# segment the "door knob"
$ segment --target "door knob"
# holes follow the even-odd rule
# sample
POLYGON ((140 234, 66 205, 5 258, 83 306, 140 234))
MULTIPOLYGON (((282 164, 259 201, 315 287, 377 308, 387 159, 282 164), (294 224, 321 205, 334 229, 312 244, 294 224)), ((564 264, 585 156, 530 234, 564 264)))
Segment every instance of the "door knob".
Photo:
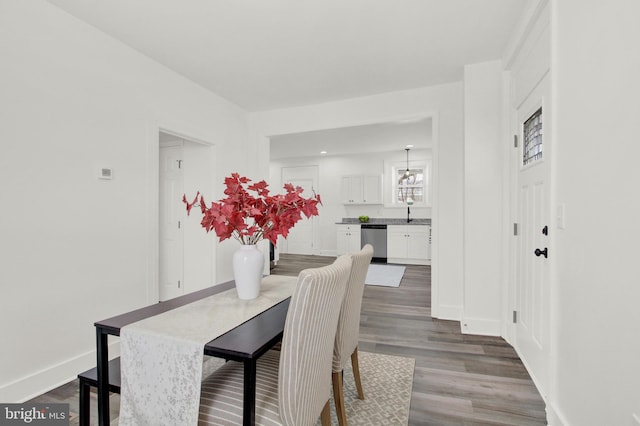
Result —
POLYGON ((537 248, 535 249, 534 254, 539 257, 539 256, 543 255, 546 259, 548 255, 548 252, 546 246, 543 250, 541 250, 537 248))

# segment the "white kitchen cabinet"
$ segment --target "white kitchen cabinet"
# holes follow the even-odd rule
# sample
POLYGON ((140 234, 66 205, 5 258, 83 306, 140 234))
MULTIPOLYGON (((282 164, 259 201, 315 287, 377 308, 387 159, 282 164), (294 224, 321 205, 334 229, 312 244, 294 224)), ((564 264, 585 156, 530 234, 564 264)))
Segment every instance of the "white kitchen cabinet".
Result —
POLYGON ((430 264, 430 225, 389 225, 387 228, 387 257, 389 263, 397 263, 426 265, 430 264))
POLYGON ((343 204, 355 204, 357 200, 363 199, 364 197, 362 190, 363 190, 363 181, 362 176, 343 176, 341 184, 341 195, 343 204))
POLYGON ((367 175, 363 177, 363 192, 364 196, 363 200, 365 204, 382 204, 382 177, 378 175, 367 175))
POLYGON ((354 175, 352 176, 343 176, 341 184, 341 194, 343 204, 382 204, 382 192, 381 175, 354 175))
POLYGON ((360 225, 354 224, 337 224, 337 235, 336 254, 339 255, 355 252, 361 250, 361 232, 360 225))

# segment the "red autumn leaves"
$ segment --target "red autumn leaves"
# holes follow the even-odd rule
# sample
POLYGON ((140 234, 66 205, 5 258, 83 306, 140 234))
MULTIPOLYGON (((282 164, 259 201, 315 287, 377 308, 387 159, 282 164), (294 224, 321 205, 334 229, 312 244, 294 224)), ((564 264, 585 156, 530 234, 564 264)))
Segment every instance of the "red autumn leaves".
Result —
POLYGON ((241 176, 236 172, 225 178, 226 189, 224 193, 227 197, 211 204, 208 208, 203 197, 199 192, 190 204, 184 194, 183 198, 188 214, 194 206, 199 206, 203 215, 201 225, 209 232, 213 230, 221 241, 233 237, 243 244, 255 244, 265 237, 276 246, 278 234, 287 237, 292 227, 301 219, 303 214, 306 218, 318 215, 317 205, 322 203, 319 195, 314 193, 313 197, 304 198, 300 195, 304 190, 289 183, 284 185, 285 194, 269 195, 268 185, 264 180, 250 185, 251 179, 241 176))

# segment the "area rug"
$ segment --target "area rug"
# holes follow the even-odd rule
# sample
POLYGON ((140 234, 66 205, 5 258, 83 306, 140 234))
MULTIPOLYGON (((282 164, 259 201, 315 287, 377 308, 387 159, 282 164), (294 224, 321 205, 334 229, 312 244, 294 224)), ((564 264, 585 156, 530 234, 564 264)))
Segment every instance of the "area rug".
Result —
MULTIPOLYGON (((358 352, 360 373, 365 400, 358 399, 351 363, 349 361, 344 371, 344 394, 347 420, 349 425, 380 426, 399 426, 408 424, 413 379, 415 363, 415 359, 367 352, 358 352)), ((205 357, 203 376, 206 376, 221 365, 222 359, 205 357)), ((332 425, 338 425, 334 402, 332 393, 331 398, 331 407, 332 425)), ((321 425, 320 419, 316 425, 321 425)))
MULTIPOLYGON (((344 371, 344 394, 347 420, 349 425, 381 426, 386 425, 408 425, 415 359, 403 357, 363 352, 358 353, 361 378, 365 400, 358 399, 350 361, 344 371)), ((338 425, 332 394, 331 410, 332 424, 338 425)), ((322 423, 318 421, 318 426, 322 423)))
MULTIPOLYGON (((359 352, 360 373, 365 400, 358 400, 350 361, 344 372, 344 393, 347 419, 350 425, 407 425, 408 422, 415 362, 413 358, 402 357, 364 352, 359 352)), ((205 361, 203 365, 203 376, 206 376, 223 364, 223 359, 205 356, 205 361)), ((120 395, 116 394, 110 395, 111 426, 117 426, 120 395)), ((91 424, 97 424, 97 402, 95 388, 91 390, 91 424)), ((77 406, 70 411, 70 425, 78 425, 77 406)), ((332 394, 331 407, 332 425, 338 425, 332 394)))
POLYGON ((376 264, 370 264, 364 284, 371 285, 393 287, 398 287, 405 272, 405 266, 398 265, 376 264))

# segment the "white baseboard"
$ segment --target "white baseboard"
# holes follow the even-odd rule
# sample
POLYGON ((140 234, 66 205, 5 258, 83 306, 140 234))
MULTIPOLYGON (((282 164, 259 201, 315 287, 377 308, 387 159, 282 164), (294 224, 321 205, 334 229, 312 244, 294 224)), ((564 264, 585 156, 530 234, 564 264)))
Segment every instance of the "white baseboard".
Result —
POLYGON ((423 259, 417 259, 397 258, 393 258, 389 257, 387 260, 388 263, 398 264, 417 265, 429 265, 431 264, 431 260, 423 259))
POLYGON ((548 402, 550 401, 546 401, 547 424, 550 426, 567 426, 570 424, 566 420, 563 415, 560 414, 559 410, 556 409, 555 404, 548 402))
POLYGON ((464 334, 468 334, 492 336, 501 336, 501 322, 498 320, 492 320, 473 318, 463 317, 461 321, 461 332, 464 334))
MULTIPOLYGON (((45 393, 75 379, 79 373, 96 366, 96 351, 90 351, 74 357, 23 377, 0 387, 0 400, 4 403, 22 403, 45 393)), ((119 355, 119 342, 114 342, 109 345, 110 360, 119 355)))

